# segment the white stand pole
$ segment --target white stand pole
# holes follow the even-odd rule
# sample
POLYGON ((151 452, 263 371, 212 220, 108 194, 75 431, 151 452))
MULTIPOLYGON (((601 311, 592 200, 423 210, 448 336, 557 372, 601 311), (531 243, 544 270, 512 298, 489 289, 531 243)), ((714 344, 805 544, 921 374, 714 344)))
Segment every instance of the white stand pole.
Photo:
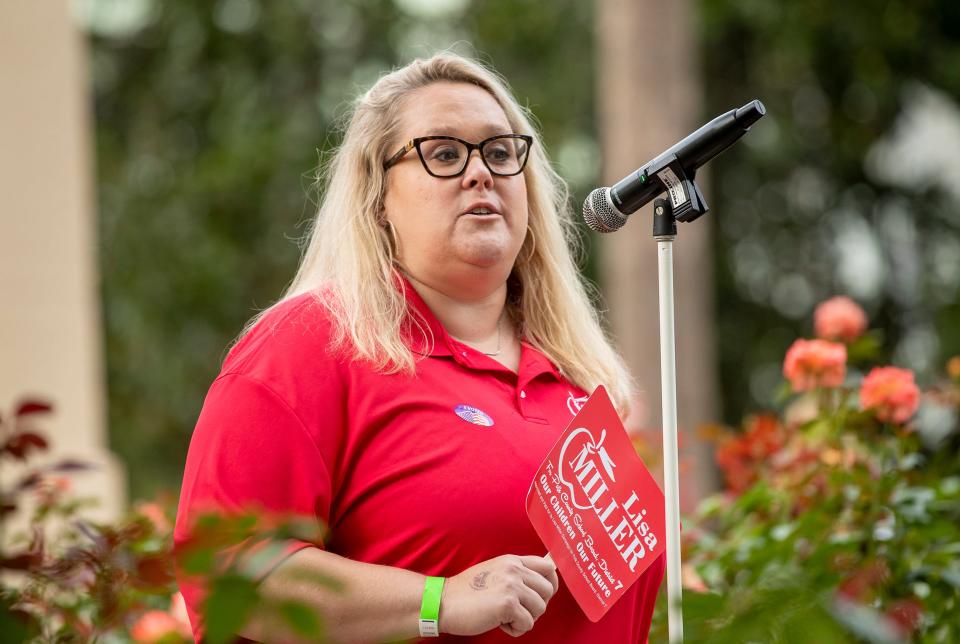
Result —
POLYGON ((680 534, 677 415, 673 272, 672 244, 675 236, 657 236, 659 273, 660 344, 662 401, 664 486, 666 509, 666 540, 668 617, 669 639, 671 644, 683 642, 680 534))

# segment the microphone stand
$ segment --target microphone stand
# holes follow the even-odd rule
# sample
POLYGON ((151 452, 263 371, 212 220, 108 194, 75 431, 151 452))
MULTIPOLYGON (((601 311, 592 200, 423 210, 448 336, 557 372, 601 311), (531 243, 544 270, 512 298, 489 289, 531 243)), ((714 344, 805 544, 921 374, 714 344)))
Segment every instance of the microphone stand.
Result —
POLYGON ((766 113, 760 100, 754 100, 713 120, 611 188, 594 190, 584 203, 584 216, 588 226, 599 232, 613 232, 625 224, 628 215, 665 190, 667 198, 657 198, 654 202, 653 236, 658 245, 659 297, 665 506, 669 642, 673 644, 683 641, 679 495, 673 267, 672 245, 677 236, 676 222, 689 223, 706 213, 708 207, 695 181, 696 169, 734 143, 748 131, 751 125, 766 113))
POLYGON ((663 457, 666 530, 668 620, 669 640, 672 644, 683 641, 679 497, 677 411, 673 273, 673 242, 678 234, 671 201, 660 197, 654 201, 653 235, 658 245, 659 302, 663 440, 663 457))
POLYGON ((665 160, 662 167, 668 174, 671 169, 675 175, 657 173, 668 186, 667 197, 654 200, 653 236, 658 245, 659 304, 663 439, 663 453, 666 533, 668 624, 669 642, 673 644, 683 642, 682 593, 682 571, 681 567, 678 453, 676 363, 674 311, 673 262, 673 243, 677 236, 676 221, 691 222, 708 212, 708 207, 694 179, 694 173, 687 174, 675 158, 665 160))

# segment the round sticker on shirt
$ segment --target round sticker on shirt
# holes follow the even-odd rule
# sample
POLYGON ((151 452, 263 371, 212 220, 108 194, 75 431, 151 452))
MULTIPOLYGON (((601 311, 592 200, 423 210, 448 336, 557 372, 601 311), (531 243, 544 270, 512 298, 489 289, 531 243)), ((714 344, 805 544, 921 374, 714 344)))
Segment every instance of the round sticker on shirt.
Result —
POLYGON ((484 426, 491 426, 495 423, 490 416, 481 410, 471 406, 461 404, 454 409, 455 413, 462 419, 473 424, 484 426))

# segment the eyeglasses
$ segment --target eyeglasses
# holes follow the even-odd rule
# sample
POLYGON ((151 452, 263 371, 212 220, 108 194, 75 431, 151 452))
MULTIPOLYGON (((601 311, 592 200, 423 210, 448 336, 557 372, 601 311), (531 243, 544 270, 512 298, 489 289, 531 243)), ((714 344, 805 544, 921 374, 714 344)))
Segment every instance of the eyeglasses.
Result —
POLYGON ((496 176, 513 176, 519 174, 525 166, 533 136, 516 134, 506 134, 488 138, 478 143, 471 143, 454 137, 442 136, 430 136, 414 138, 403 146, 400 150, 384 163, 385 171, 394 165, 415 147, 424 169, 432 176, 440 178, 456 177, 464 173, 473 149, 478 150, 485 166, 496 176))

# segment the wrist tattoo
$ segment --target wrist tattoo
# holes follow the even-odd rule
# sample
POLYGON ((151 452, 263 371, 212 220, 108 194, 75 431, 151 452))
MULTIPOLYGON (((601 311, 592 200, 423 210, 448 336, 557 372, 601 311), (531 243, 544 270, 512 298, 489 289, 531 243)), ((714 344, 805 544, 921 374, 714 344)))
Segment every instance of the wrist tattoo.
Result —
POLYGON ((471 587, 476 590, 483 590, 487 588, 486 579, 489 573, 487 572, 482 572, 477 574, 470 583, 471 587))

